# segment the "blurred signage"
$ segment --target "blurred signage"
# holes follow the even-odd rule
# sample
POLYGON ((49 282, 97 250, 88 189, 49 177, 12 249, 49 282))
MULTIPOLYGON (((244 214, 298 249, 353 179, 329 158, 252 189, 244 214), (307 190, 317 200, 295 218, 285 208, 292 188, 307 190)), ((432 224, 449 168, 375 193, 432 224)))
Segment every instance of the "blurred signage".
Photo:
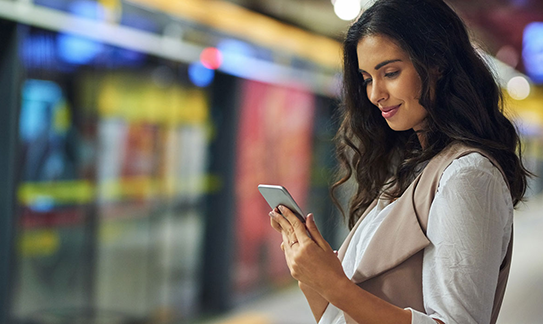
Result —
POLYGON ((199 90, 182 88, 180 85, 174 84, 168 87, 163 87, 150 80, 129 73, 125 74, 107 74, 102 78, 88 77, 82 87, 98 88, 98 112, 102 118, 120 118, 124 120, 168 124, 203 124, 207 122, 209 113, 206 94, 199 90))
POLYGON ((39 230, 34 230, 24 233, 20 239, 19 244, 20 251, 22 256, 26 257, 49 256, 53 255, 59 250, 60 244, 61 239, 57 230, 53 229, 37 229, 39 230))
POLYGON ((75 180, 71 181, 47 182, 30 182, 22 183, 19 187, 18 193, 19 201, 25 205, 32 206, 38 206, 50 202, 57 204, 83 204, 90 203, 94 198, 94 187, 89 181, 83 180, 75 180))
POLYGON ((237 254, 235 274, 235 290, 239 293, 246 293, 270 283, 277 285, 290 279, 282 251, 279 247, 281 238, 265 219, 270 209, 256 187, 262 183, 283 185, 287 188, 303 209, 306 204, 309 187, 312 153, 312 134, 315 109, 315 98, 311 93, 284 87, 280 87, 252 81, 245 81, 242 90, 239 132, 237 136, 236 173, 236 226, 237 254))

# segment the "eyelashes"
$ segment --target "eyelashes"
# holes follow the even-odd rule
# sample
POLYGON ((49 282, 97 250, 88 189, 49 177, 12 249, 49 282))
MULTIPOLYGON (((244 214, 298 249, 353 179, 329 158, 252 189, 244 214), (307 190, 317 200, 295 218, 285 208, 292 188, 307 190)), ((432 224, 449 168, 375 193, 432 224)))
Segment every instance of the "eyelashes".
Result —
MULTIPOLYGON (((400 73, 399 69, 398 71, 390 72, 384 74, 384 77, 387 78, 392 79, 399 75, 400 73)), ((363 85, 365 86, 372 82, 373 79, 371 78, 366 78, 364 79, 363 80, 363 85)))
POLYGON ((400 71, 393 71, 395 72, 390 72, 385 74, 385 77, 390 78, 392 78, 398 75, 399 75, 400 71))

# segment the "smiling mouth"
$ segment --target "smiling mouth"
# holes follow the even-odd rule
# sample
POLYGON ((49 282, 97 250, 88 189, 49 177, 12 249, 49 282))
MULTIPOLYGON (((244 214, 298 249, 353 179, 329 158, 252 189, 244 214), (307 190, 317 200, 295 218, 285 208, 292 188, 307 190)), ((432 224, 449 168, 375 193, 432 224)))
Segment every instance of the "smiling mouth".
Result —
POLYGON ((383 108, 382 111, 382 116, 386 119, 390 118, 395 115, 401 105, 400 103, 399 105, 390 107, 383 108))

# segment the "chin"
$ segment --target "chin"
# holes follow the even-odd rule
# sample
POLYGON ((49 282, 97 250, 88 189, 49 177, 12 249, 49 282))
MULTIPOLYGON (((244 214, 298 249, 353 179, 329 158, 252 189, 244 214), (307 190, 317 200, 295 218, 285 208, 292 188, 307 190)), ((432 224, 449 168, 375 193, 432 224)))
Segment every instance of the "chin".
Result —
POLYGON ((389 126, 392 130, 397 131, 405 131, 411 129, 413 128, 411 127, 407 127, 403 125, 397 125, 389 123, 388 124, 389 126))

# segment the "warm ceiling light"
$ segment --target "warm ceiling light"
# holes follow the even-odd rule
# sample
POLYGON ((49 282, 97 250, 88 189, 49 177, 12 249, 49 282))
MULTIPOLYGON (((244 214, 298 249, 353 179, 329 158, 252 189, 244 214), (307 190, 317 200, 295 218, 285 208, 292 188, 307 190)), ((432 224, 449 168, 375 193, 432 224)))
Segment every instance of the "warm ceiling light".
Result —
POLYGON ((360 0, 336 0, 334 3, 334 11, 337 16, 341 19, 347 21, 353 20, 360 14, 361 8, 360 0))

